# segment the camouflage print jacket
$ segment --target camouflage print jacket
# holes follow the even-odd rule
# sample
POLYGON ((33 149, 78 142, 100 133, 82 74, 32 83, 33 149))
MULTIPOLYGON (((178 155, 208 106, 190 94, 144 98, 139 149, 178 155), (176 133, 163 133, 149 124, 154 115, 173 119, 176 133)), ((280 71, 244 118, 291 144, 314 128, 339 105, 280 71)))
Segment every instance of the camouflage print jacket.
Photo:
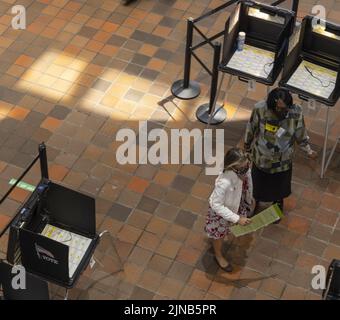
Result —
POLYGON ((245 138, 245 148, 251 155, 253 163, 260 169, 266 172, 271 173, 282 172, 287 170, 291 167, 295 142, 308 154, 311 150, 303 116, 301 107, 297 105, 293 105, 290 109, 285 119, 279 120, 275 113, 268 108, 266 102, 263 101, 256 104, 254 108, 249 122, 247 126, 245 138))

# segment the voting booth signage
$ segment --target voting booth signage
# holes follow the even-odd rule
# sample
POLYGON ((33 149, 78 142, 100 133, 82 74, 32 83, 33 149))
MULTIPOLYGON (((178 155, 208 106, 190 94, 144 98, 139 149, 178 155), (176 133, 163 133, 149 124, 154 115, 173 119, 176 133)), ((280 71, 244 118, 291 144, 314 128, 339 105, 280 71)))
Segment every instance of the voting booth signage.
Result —
POLYGON ((339 98, 340 88, 340 26, 326 21, 318 21, 314 16, 306 16, 303 20, 301 26, 297 28, 290 40, 288 57, 285 62, 281 81, 280 85, 300 95, 301 98, 308 99, 313 99, 328 106, 334 106, 339 98))
POLYGON ((295 13, 279 7, 267 5, 249 1, 243 1, 238 3, 235 10, 227 21, 225 28, 222 62, 220 65, 220 71, 244 78, 247 80, 252 79, 267 85, 273 85, 282 69, 287 52, 289 38, 293 29, 295 17, 295 13), (245 43, 241 51, 237 44, 240 33, 245 36, 245 43))

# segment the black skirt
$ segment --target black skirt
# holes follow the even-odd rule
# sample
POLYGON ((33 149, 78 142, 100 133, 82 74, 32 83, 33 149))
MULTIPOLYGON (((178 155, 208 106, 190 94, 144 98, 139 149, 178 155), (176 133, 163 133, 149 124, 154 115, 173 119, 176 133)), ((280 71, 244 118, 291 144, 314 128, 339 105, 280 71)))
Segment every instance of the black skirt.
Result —
POLYGON ((254 165, 252 167, 253 193, 253 195, 256 201, 267 202, 273 202, 281 200, 289 196, 291 193, 292 167, 288 170, 283 172, 275 173, 268 173, 263 171, 259 169, 254 165))

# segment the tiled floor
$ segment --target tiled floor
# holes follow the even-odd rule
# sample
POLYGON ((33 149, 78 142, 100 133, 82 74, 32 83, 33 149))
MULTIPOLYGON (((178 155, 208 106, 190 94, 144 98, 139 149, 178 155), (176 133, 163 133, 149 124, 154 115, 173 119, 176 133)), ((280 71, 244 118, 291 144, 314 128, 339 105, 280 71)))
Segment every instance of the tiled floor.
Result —
MULTIPOLYGON (((190 101, 168 100, 170 85, 182 76, 185 41, 186 17, 196 17, 224 2, 219 0, 138 0, 127 7, 120 5, 118 0, 24 0, 19 2, 27 8, 27 30, 12 30, 11 25, 11 9, 16 0, 0 0, 0 195, 4 194, 9 187, 9 180, 18 176, 36 155, 38 143, 47 142, 51 178, 72 188, 95 196, 97 203, 97 223, 99 232, 106 229, 116 238, 115 245, 124 263, 124 271, 118 272, 117 260, 110 258, 112 252, 103 258, 104 267, 99 270, 87 270, 71 294, 72 298, 97 299, 320 299, 320 293, 311 289, 311 267, 317 264, 328 266, 332 258, 340 258, 340 153, 336 154, 325 179, 319 180, 319 163, 308 161, 300 153, 296 156, 293 184, 293 195, 286 201, 287 215, 280 225, 273 225, 250 236, 228 240, 225 245, 226 254, 236 266, 235 273, 227 274, 218 269, 203 230, 208 199, 215 176, 206 176, 202 165, 118 165, 115 151, 119 145, 114 139, 118 129, 128 127, 138 132, 138 120, 148 120, 149 128, 205 128, 195 118, 196 107, 207 100, 209 77, 193 62, 192 78, 201 82, 202 92, 200 98, 190 101)), ((228 121, 217 127, 225 129, 226 146, 236 145, 242 138, 254 102, 265 97, 266 89, 258 84, 255 92, 247 91, 246 84, 234 82, 225 107, 228 112, 228 121)), ((306 121, 314 145, 319 149, 322 144, 325 110, 319 107, 313 111, 304 106, 306 121)), ((28 193, 18 188, 0 208, 0 227, 4 226, 28 193)), ((201 23, 201 29, 211 35, 222 30, 228 11, 214 19, 201 23)), ((340 0, 318 1, 327 7, 329 20, 340 22, 340 0)), ((299 16, 304 16, 316 2, 301 0, 299 16)), ((24 181, 35 184, 39 176, 38 167, 24 181)), ((212 55, 210 49, 201 49, 198 54, 207 62, 212 55)), ((332 111, 332 122, 340 120, 339 103, 332 111)), ((5 252, 7 237, 0 239, 1 252, 5 252)), ((334 126, 331 132, 332 140, 339 132, 339 126, 334 126)))

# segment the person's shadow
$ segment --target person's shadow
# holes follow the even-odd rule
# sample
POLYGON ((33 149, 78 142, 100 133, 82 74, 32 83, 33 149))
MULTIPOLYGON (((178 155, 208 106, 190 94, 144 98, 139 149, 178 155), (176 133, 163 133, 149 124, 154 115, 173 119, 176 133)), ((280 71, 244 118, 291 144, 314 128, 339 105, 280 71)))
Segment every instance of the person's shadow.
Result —
POLYGON ((199 268, 206 273, 208 279, 213 280, 217 282, 225 284, 227 286, 231 286, 237 288, 247 287, 251 283, 256 282, 270 278, 276 277, 275 274, 267 276, 258 277, 252 278, 246 278, 233 280, 232 275, 235 272, 237 272, 245 266, 248 257, 247 253, 250 248, 251 243, 253 239, 253 234, 249 234, 244 236, 237 238, 231 236, 229 240, 225 241, 223 248, 224 255, 228 261, 230 261, 234 268, 234 270, 231 274, 231 279, 228 279, 228 274, 217 274, 219 267, 214 259, 214 255, 212 245, 202 256, 200 262, 199 268))

